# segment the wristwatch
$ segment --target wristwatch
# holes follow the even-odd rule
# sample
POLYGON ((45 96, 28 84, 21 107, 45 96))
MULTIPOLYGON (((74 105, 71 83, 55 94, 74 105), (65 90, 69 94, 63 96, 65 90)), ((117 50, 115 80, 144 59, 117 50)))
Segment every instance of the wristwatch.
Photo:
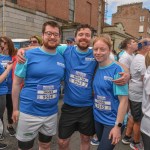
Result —
POLYGON ((115 124, 115 126, 122 127, 122 123, 116 121, 115 124))

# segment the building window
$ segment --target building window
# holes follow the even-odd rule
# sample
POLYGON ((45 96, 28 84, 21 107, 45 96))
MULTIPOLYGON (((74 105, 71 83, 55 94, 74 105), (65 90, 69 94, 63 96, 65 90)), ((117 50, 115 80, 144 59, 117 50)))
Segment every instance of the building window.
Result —
POLYGON ((144 22, 144 20, 145 16, 140 16, 140 22, 144 22))
POLYGON ((142 25, 140 26, 139 27, 139 33, 145 32, 144 31, 144 26, 142 25))
POLYGON ((150 18, 148 18, 148 22, 150 22, 150 18))
POLYGON ((74 21, 74 17, 75 7, 75 0, 69 0, 69 19, 70 21, 74 21))
POLYGON ((17 0, 7 0, 7 1, 17 4, 17 0))
POLYGON ((88 15, 87 20, 87 22, 90 26, 92 22, 92 4, 89 2, 87 2, 87 17, 88 15))

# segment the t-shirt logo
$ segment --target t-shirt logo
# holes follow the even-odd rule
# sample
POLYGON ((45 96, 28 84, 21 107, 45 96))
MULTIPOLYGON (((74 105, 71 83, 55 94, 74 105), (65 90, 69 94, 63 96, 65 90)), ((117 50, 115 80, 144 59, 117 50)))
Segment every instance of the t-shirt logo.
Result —
POLYGON ((63 63, 59 62, 57 62, 57 65, 63 67, 61 68, 65 68, 65 65, 63 63))
POLYGON ((104 80, 111 81, 113 80, 113 78, 108 76, 104 76, 104 80))
POLYGON ((95 58, 91 57, 85 57, 85 61, 95 61, 95 58))

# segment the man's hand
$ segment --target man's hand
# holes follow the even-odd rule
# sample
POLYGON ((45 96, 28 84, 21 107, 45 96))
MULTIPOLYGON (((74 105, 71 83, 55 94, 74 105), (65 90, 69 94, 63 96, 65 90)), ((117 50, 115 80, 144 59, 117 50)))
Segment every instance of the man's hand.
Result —
POLYGON ((113 129, 112 127, 112 131, 111 129, 109 136, 109 139, 112 139, 112 144, 115 145, 118 143, 121 138, 121 128, 116 126, 115 125, 113 129))
POLYGON ((124 84, 128 83, 128 82, 130 78, 130 74, 125 72, 121 72, 119 73, 121 76, 119 79, 113 80, 114 83, 118 85, 126 85, 124 84))
POLYGON ((18 63, 25 63, 26 60, 24 56, 25 50, 23 49, 19 49, 17 53, 17 57, 18 63))
POLYGON ((13 111, 12 118, 13 122, 16 123, 18 122, 19 115, 19 111, 18 110, 14 110, 16 111, 13 111))

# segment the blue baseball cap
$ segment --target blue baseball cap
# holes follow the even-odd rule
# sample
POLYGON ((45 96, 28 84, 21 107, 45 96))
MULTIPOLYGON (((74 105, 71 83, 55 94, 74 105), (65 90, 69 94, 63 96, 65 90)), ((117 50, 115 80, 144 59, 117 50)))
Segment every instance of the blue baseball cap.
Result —
POLYGON ((74 42, 75 41, 74 38, 69 37, 69 38, 66 39, 66 41, 74 42))

